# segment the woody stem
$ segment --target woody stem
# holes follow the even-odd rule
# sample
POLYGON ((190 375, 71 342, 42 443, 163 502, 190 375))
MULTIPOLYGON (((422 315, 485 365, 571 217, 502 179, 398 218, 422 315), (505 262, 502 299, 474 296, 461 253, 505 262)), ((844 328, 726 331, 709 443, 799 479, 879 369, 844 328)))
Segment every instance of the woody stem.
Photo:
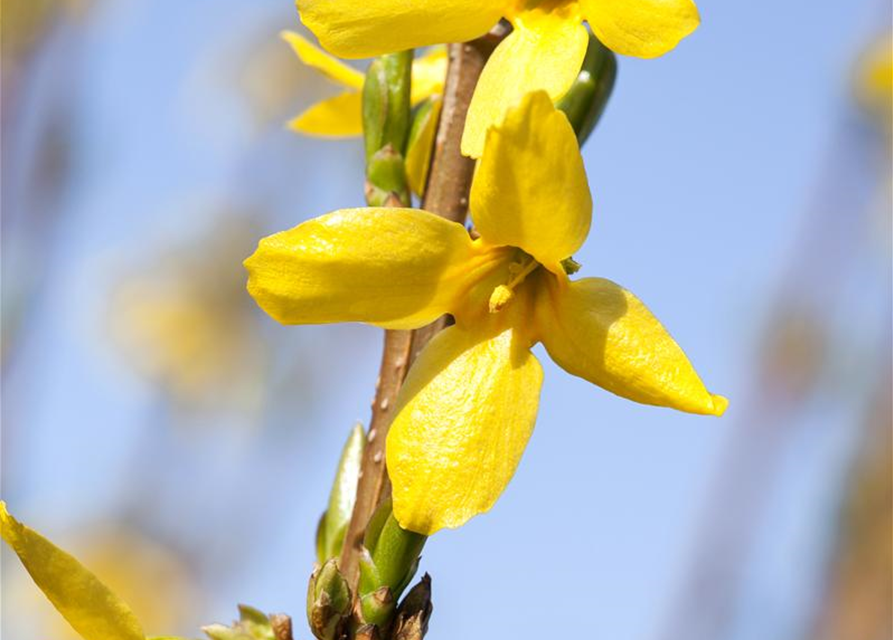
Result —
MULTIPOLYGON (((411 364, 430 339, 447 325, 448 318, 441 319, 416 331, 386 331, 382 358, 368 433, 368 443, 363 456, 355 503, 340 559, 341 570, 356 598, 358 578, 358 561, 365 529, 375 509, 391 492, 385 462, 385 443, 399 389, 411 364)), ((488 57, 505 33, 498 27, 488 35, 469 43, 450 45, 448 70, 444 90, 444 102, 435 144, 423 208, 455 222, 465 223, 474 162, 460 153, 460 144, 469 103, 478 79, 488 57)))

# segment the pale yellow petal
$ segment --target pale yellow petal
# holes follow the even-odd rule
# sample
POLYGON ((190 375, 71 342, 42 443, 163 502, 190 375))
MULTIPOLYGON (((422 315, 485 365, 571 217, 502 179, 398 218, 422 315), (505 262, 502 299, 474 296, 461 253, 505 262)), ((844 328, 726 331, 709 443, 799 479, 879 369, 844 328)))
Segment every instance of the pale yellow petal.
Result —
POLYGON ((362 98, 360 93, 352 92, 347 92, 320 102, 313 105, 289 122, 289 128, 304 134, 322 137, 349 137, 362 135, 363 130, 362 119, 362 98))
POLYGON ((422 210, 395 208, 343 209, 308 221, 290 230, 264 238, 255 253, 244 263, 249 272, 248 291, 268 314, 284 324, 309 324, 358 321, 391 328, 411 328, 421 326, 452 310, 467 278, 466 270, 476 250, 463 226, 422 210))
POLYGON ((358 91, 362 90, 364 79, 364 74, 323 51, 299 34, 291 31, 283 31, 280 35, 293 49, 303 63, 320 71, 327 77, 340 85, 358 91))
POLYGON ((398 399, 397 413, 389 432, 386 451, 388 468, 393 485, 394 515, 403 528, 429 535, 443 528, 459 527, 472 517, 491 508, 511 480, 534 427, 542 378, 542 369, 525 342, 514 338, 511 328, 491 337, 452 326, 433 339, 412 368, 398 399))
POLYGON ((447 49, 443 45, 433 48, 425 54, 413 60, 412 71, 411 104, 415 105, 432 96, 442 94, 448 65, 447 49))
POLYGON ((673 49, 682 39, 690 34, 698 27, 700 20, 697 6, 690 0, 581 0, 584 14, 594 33, 605 46, 620 54, 644 58, 658 57, 673 49))
POLYGON ((540 292, 536 304, 536 316, 538 336, 555 362, 572 374, 588 380, 616 394, 641 403, 669 407, 690 413, 721 415, 727 406, 727 399, 709 393, 683 351, 652 313, 633 294, 614 283, 605 279, 591 278, 561 285, 550 275, 542 273, 534 276, 541 279, 540 292))
POLYGON ((520 247, 554 272, 561 272, 558 262, 570 256, 583 244, 590 228, 592 203, 582 159, 574 132, 565 115, 557 110, 543 91, 527 95, 518 107, 511 110, 502 125, 491 130, 487 136, 486 151, 478 166, 472 185, 470 207, 476 229, 487 243, 520 247))
POLYGON ((482 2, 478 0, 426 0, 422 2, 410 2, 406 0, 296 0, 302 21, 316 36, 327 51, 344 58, 361 58, 402 51, 418 47, 471 40, 484 34, 499 21, 508 2, 482 2))
POLYGON ((407 177, 411 190, 420 198, 424 196, 438 124, 443 102, 440 97, 433 97, 429 102, 419 107, 419 111, 414 118, 406 155, 406 169, 407 177))
POLYGON ((539 9, 522 12, 513 18, 514 30, 496 49, 484 68, 470 104, 461 146, 463 155, 479 158, 483 152, 485 138, 489 128, 501 123, 508 109, 516 105, 528 93, 543 89, 554 100, 565 94, 579 73, 588 45, 588 33, 575 9, 575 3, 547 11, 539 9))
POLYGON ((0 500, 0 531, 4 540, 18 556, 36 584, 65 619, 86 640, 144 640, 145 636, 138 620, 130 608, 95 576, 73 557, 30 528, 20 523, 8 513, 5 503, 0 500))

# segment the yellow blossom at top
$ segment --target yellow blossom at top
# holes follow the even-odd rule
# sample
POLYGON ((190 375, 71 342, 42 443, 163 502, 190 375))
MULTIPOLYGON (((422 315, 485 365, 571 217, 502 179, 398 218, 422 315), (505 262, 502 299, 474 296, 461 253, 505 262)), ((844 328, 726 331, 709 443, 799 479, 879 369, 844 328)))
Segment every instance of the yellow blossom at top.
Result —
POLYGON ((263 309, 280 322, 294 324, 360 321, 387 328, 417 328, 449 313, 457 323, 436 336, 420 355, 401 390, 387 441, 387 465, 393 484, 394 513, 402 527, 425 534, 460 525, 493 505, 511 478, 534 426, 543 369, 529 349, 539 341, 563 369, 633 401, 704 414, 722 415, 728 401, 708 392, 682 350, 645 306, 628 291, 608 280, 592 278, 570 281, 561 264, 582 246, 590 227, 592 201, 575 135, 564 114, 556 110, 546 93, 536 91, 511 110, 502 125, 491 129, 473 183, 469 207, 479 238, 473 241, 463 226, 419 209, 366 208, 338 210, 262 240, 255 254, 246 261, 249 292, 263 309))
POLYGON ((302 21, 319 39, 323 47, 337 56, 348 58, 369 57, 433 44, 466 41, 483 35, 503 17, 513 24, 513 32, 497 47, 483 71, 470 106, 462 146, 464 155, 480 157, 488 127, 501 122, 507 110, 529 92, 544 89, 554 100, 560 97, 571 87, 585 56, 588 39, 584 21, 588 23, 601 42, 619 54, 648 58, 660 56, 672 49, 699 25, 697 6, 689 0, 431 0, 296 0, 302 21))
MULTIPOLYGON (((361 136, 363 131, 362 114, 362 90, 365 76, 362 72, 325 53, 299 34, 291 31, 282 31, 281 36, 291 47, 304 64, 319 71, 345 91, 333 97, 314 104, 289 122, 289 127, 301 133, 314 136, 335 137, 361 136)), ((414 107, 428 98, 442 94, 447 65, 446 49, 442 47, 437 47, 414 60, 412 67, 412 84, 410 102, 414 107)))

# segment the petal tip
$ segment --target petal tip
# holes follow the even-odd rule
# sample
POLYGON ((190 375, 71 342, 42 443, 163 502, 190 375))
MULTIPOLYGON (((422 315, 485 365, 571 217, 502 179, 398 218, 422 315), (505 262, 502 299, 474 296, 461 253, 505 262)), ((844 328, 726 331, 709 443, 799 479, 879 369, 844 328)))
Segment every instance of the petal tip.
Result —
POLYGON ((712 410, 709 414, 720 418, 725 412, 728 407, 729 402, 727 398, 723 396, 715 394, 711 394, 712 410))

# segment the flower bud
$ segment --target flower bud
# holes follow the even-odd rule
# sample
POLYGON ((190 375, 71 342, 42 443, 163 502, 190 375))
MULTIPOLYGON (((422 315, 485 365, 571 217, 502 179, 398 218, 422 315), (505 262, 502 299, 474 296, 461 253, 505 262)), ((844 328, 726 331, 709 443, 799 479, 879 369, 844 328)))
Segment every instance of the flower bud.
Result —
POLYGON ((410 127, 410 105, 411 75, 413 52, 409 51, 381 56, 373 61, 368 68, 364 84, 362 105, 364 136, 367 161, 378 151, 387 145, 391 145, 401 155, 404 150, 410 127))
POLYGON ((388 206, 393 207, 410 206, 411 202, 406 173, 404 158, 389 144, 374 153, 367 163, 366 198, 368 206, 388 206))
POLYGON ((615 54, 604 46, 595 36, 590 35, 588 49, 580 73, 570 89, 555 105, 566 114, 577 136, 581 148, 601 117, 612 91, 617 73, 617 63, 615 54))
POLYGON ((267 640, 273 636, 273 630, 270 617, 259 610, 247 605, 239 605, 240 619, 229 626, 214 624, 202 627, 202 631, 212 640, 267 640))
POLYGON ((338 640, 342 635, 350 616, 351 599, 349 586, 340 572, 336 558, 332 558, 321 567, 317 567, 310 579, 308 588, 307 609, 308 620, 311 630, 319 640, 338 640))

